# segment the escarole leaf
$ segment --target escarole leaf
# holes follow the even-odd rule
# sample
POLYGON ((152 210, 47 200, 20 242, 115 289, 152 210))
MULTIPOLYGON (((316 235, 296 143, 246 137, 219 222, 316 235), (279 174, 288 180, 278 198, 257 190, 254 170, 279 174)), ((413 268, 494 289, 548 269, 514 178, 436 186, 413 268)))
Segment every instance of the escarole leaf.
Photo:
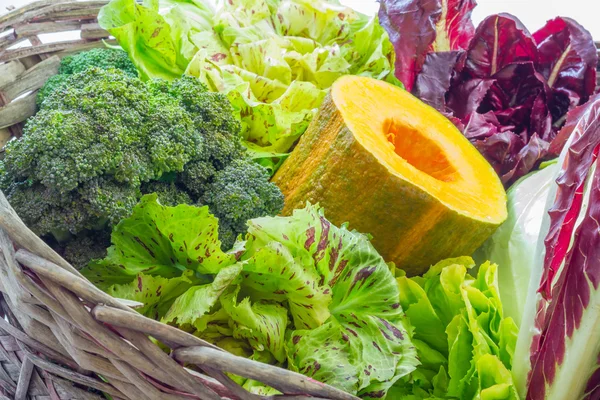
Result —
MULTIPOLYGON (((262 247, 258 249, 244 265, 245 277, 243 284, 245 288, 256 292, 259 297, 266 299, 280 301, 287 301, 295 326, 310 329, 320 326, 329 318, 330 314, 328 306, 331 301, 331 288, 327 285, 317 285, 321 277, 315 269, 298 262, 284 244, 279 242, 268 242, 262 247)), ((249 249, 253 248, 251 243, 249 249)))
POLYGON ((521 330, 517 344, 513 374, 523 397, 530 399, 550 399, 583 398, 594 392, 597 379, 598 359, 600 343, 596 328, 600 317, 600 233, 597 222, 600 217, 600 170, 597 164, 597 155, 600 148, 600 96, 595 96, 581 109, 571 115, 578 118, 558 162, 559 171, 556 184, 552 186, 548 200, 548 214, 544 219, 542 226, 547 235, 540 238, 536 268, 533 272, 521 330))
MULTIPOLYGON (((154 78, 174 79, 181 76, 194 53, 187 38, 188 31, 192 29, 193 22, 197 22, 198 18, 190 18, 190 14, 196 16, 207 10, 196 7, 192 7, 201 13, 189 14, 192 8, 187 6, 185 12, 178 12, 176 8, 171 8, 166 16, 159 13, 159 1, 146 1, 143 5, 133 0, 113 0, 100 9, 98 17, 99 24, 118 40, 120 45, 129 55, 143 79, 154 78)), ((171 0, 168 4, 172 6, 180 2, 171 0)), ((199 29, 206 25, 201 23, 199 29)), ((205 14, 205 19, 210 16, 205 14)))
POLYGON ((112 244, 105 259, 92 263, 83 272, 88 279, 101 286, 107 286, 111 284, 129 282, 140 273, 147 275, 157 275, 167 278, 177 277, 188 269, 203 274, 216 274, 222 267, 235 263, 236 259, 234 255, 225 253, 220 249, 221 243, 218 238, 218 220, 209 212, 208 207, 197 207, 183 204, 176 207, 163 206, 158 202, 156 193, 143 197, 133 211, 130 217, 121 221, 113 230, 111 238, 112 244))
POLYGON ((325 218, 321 210, 314 206, 308 206, 289 217, 260 218, 249 221, 247 250, 243 257, 246 280, 242 284, 249 287, 253 298, 269 300, 287 299, 294 324, 285 343, 289 368, 364 398, 381 398, 396 380, 414 370, 416 364, 415 351, 405 326, 404 316, 398 300, 399 292, 387 265, 374 249, 366 237, 358 233, 331 225, 325 218))
POLYGON ((233 322, 233 337, 247 339, 252 347, 255 351, 263 351, 268 350, 278 362, 282 362, 286 360, 286 355, 284 346, 286 329, 288 320, 287 311, 282 305, 275 303, 264 301, 251 302, 248 296, 238 303, 237 299, 240 287, 228 293, 221 298, 221 302, 222 306, 233 322))
POLYGON ((146 275, 141 273, 131 282, 123 284, 116 284, 109 287, 106 292, 116 298, 126 299, 141 302, 144 306, 136 310, 141 314, 157 320, 163 317, 169 310, 171 306, 176 299, 190 288, 197 284, 202 283, 202 281, 194 277, 194 272, 190 270, 183 273, 181 276, 173 278, 166 278, 159 276, 146 275))
POLYGON ((414 340, 421 363, 414 372, 398 381, 391 392, 400 398, 428 399, 437 398, 481 399, 519 399, 510 372, 513 351, 517 337, 517 328, 511 318, 504 318, 496 281, 497 266, 488 262, 482 264, 476 277, 469 275, 467 271, 475 265, 469 256, 443 261, 435 265, 422 277, 409 278, 402 276, 397 278, 401 304, 414 330, 414 340))
POLYGON ((188 324, 192 325, 196 324, 198 319, 209 313, 210 310, 218 303, 219 299, 223 293, 233 282, 239 275, 242 269, 241 265, 236 264, 222 268, 215 276, 213 282, 205 285, 194 286, 190 288, 178 297, 161 320, 163 322, 168 323, 176 320, 178 325, 188 324))

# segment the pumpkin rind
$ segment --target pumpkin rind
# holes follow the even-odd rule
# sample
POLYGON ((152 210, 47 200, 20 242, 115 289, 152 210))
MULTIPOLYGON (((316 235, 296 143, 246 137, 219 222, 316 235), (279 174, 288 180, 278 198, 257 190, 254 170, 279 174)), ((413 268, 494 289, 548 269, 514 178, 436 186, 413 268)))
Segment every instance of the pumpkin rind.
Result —
MULTIPOLYGON (((284 163, 273 179, 285 196, 284 215, 289 215, 294 209, 303 207, 307 201, 323 206, 328 219, 335 224, 349 222, 350 228, 373 235, 373 244, 387 261, 391 261, 411 274, 419 274, 441 259, 470 254, 485 241, 506 218, 506 196, 500 181, 489 164, 449 121, 439 113, 402 90, 386 83, 363 77, 343 77, 335 83, 312 123, 290 156, 284 163), (399 139, 409 144, 414 143, 427 147, 432 135, 445 135, 451 148, 441 148, 442 153, 430 162, 418 159, 420 148, 413 146, 404 150, 415 164, 424 164, 414 166, 398 155, 383 155, 374 146, 387 146, 376 135, 389 135, 385 126, 391 119, 400 125, 395 134, 400 135, 408 129, 408 134, 415 135, 414 129, 429 130, 421 137, 399 139), (407 128, 402 120, 388 104, 400 101, 423 113, 407 128), (376 121, 373 132, 363 132, 352 123, 361 118, 370 118, 376 121), (472 160, 458 161, 456 154, 447 157, 455 160, 444 161, 448 151, 456 151, 457 146, 472 160), (345 92, 356 89, 356 105, 341 104, 350 100, 345 92), (433 131, 425 122, 444 128, 433 131), (384 126, 381 130, 377 128, 382 120, 384 126), (364 109, 360 109, 362 100, 366 105, 364 109), (473 205, 463 204, 471 200, 473 205), (476 182, 472 187, 468 181, 476 182)), ((430 156, 434 151, 434 147, 425 149, 430 156)))

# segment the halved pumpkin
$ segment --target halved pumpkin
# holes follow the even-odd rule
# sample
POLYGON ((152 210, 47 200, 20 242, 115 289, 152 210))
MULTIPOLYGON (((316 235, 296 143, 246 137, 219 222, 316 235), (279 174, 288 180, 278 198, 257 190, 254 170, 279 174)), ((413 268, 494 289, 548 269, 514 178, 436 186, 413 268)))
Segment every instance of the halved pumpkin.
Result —
POLYGON ((462 255, 469 255, 486 240, 507 217, 506 195, 502 184, 491 166, 447 118, 406 91, 382 81, 358 76, 345 76, 335 82, 315 118, 295 149, 273 178, 285 196, 284 214, 291 214, 293 209, 303 207, 307 201, 318 203, 325 208, 326 217, 335 224, 349 222, 350 227, 373 236, 373 244, 383 257, 412 274, 419 274, 441 259, 462 255))

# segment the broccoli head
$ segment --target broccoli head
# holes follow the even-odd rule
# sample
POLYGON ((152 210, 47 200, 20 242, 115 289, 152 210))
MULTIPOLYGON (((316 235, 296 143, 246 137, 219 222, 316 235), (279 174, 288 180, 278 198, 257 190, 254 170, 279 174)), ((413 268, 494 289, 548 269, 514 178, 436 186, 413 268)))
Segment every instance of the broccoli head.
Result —
POLYGON ((8 171, 18 178, 32 177, 47 186, 62 192, 73 190, 80 184, 98 176, 109 175, 117 182, 138 186, 141 182, 160 178, 163 172, 182 171, 185 164, 200 154, 202 138, 187 111, 181 107, 176 99, 166 94, 152 94, 145 83, 118 70, 104 70, 90 68, 83 72, 70 76, 64 89, 53 93, 47 98, 39 112, 27 122, 22 139, 8 143, 6 150, 5 164, 8 171))
POLYGON ((39 91, 36 100, 38 107, 41 106, 42 102, 54 91, 62 89, 67 80, 69 75, 80 73, 91 67, 103 69, 118 69, 133 77, 138 77, 138 73, 134 65, 130 60, 127 53, 121 49, 99 48, 67 56, 62 59, 57 75, 50 77, 39 91))
POLYGON ((133 77, 138 77, 138 72, 135 66, 129 58, 128 54, 124 50, 109 48, 97 48, 64 57, 61 61, 58 73, 67 75, 74 74, 85 71, 88 67, 95 67, 103 69, 118 69, 133 77))
POLYGON ((40 236, 51 235, 59 241, 69 239, 72 234, 76 234, 87 229, 101 229, 108 225, 112 226, 122 219, 128 216, 140 197, 139 189, 132 186, 119 184, 103 178, 96 178, 83 184, 75 191, 61 193, 40 183, 18 182, 12 184, 4 190, 11 205, 29 227, 33 231, 40 236))
POLYGON ((196 78, 185 76, 172 82, 157 80, 144 82, 123 69, 126 63, 119 52, 103 60, 100 52, 89 53, 83 58, 74 57, 66 59, 61 67, 62 77, 53 81, 57 88, 48 92, 37 114, 28 120, 21 139, 7 143, 4 160, 0 162, 0 186, 17 212, 34 232, 43 237, 76 266, 83 266, 92 258, 99 257, 108 244, 104 235, 130 213, 142 194, 157 193, 160 201, 167 205, 203 203, 221 220, 220 231, 224 247, 230 247, 238 235, 246 232, 246 219, 277 214, 283 207, 283 197, 278 188, 269 181, 269 173, 247 157, 241 139, 239 121, 233 116, 232 107, 225 96, 211 92, 196 78), (111 67, 122 61, 121 69, 111 67))
POLYGON ((283 209, 284 199, 279 187, 269 181, 269 173, 265 168, 248 159, 240 159, 234 161, 227 167, 216 174, 213 183, 209 186, 204 195, 200 200, 201 204, 208 205, 211 211, 219 220, 219 237, 222 242, 223 248, 230 249, 238 235, 246 232, 247 228, 246 221, 253 218, 276 215, 283 209))
POLYGON ((234 117, 232 107, 225 95, 208 91, 204 84, 194 77, 185 76, 173 83, 170 87, 161 86, 155 86, 155 90, 168 91, 173 96, 179 99, 180 103, 192 116, 196 127, 202 134, 204 138, 204 148, 200 155, 187 164, 179 178, 182 185, 191 193, 198 198, 207 190, 207 185, 211 183, 215 174, 226 167, 234 160, 245 158, 245 148, 241 141, 241 126, 238 120, 234 117))
POLYGON ((154 182, 149 182, 142 185, 141 190, 143 195, 147 194, 156 193, 161 204, 168 206, 176 206, 180 204, 193 204, 194 202, 190 195, 175 183, 174 182, 170 182, 152 181, 154 182))
POLYGON ((153 91, 146 83, 119 70, 89 68, 82 72, 69 76, 64 87, 48 96, 38 113, 27 121, 22 138, 7 144, 1 170, 2 185, 11 204, 37 234, 64 237, 66 233, 76 234, 82 230, 95 229, 113 225, 129 214, 141 195, 141 183, 158 180, 165 174, 174 174, 182 171, 187 163, 201 155, 203 136, 197 129, 192 117, 176 97, 166 93, 153 91))
POLYGON ((36 103, 39 108, 45 99, 52 93, 56 91, 61 89, 67 80, 70 75, 58 74, 50 77, 45 83, 39 90, 36 99, 36 103))

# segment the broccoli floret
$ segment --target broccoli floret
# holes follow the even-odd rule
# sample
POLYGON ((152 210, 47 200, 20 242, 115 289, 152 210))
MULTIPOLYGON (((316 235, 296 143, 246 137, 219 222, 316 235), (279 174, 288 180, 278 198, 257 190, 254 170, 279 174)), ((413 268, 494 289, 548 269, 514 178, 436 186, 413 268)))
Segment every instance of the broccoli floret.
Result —
POLYGON ((6 192, 7 198, 11 205, 29 227, 39 236, 52 235, 59 241, 63 241, 83 230, 102 228, 108 224, 113 225, 129 214, 137 202, 140 196, 139 189, 128 185, 119 184, 103 178, 96 178, 84 184, 77 190, 64 193, 60 193, 39 183, 30 184, 29 182, 15 183, 10 186, 6 192))
POLYGON ((203 205, 208 205, 213 214, 219 219, 219 238, 221 239, 223 248, 227 249, 231 248, 238 235, 246 232, 247 228, 246 221, 253 218, 276 215, 283 209, 284 199, 279 187, 269 181, 269 173, 265 168, 248 159, 234 160, 228 167, 217 173, 212 183, 200 201, 203 205))
POLYGON ((211 183, 215 174, 229 165, 233 160, 245 158, 245 148, 241 142, 241 127, 239 121, 234 117, 232 107, 227 98, 223 94, 211 92, 196 77, 184 76, 169 87, 157 85, 153 90, 166 91, 179 99, 181 104, 192 116, 197 129, 202 132, 204 139, 204 148, 202 153, 188 164, 180 176, 180 181, 194 196, 199 197, 207 190, 207 185, 211 183))
POLYGON ((197 131, 188 112, 180 106, 177 100, 167 94, 153 95, 143 82, 118 70, 103 70, 91 68, 81 73, 70 76, 65 87, 49 96, 38 113, 28 121, 22 139, 7 144, 5 162, 8 170, 16 177, 33 176, 43 184, 63 192, 75 189, 79 184, 99 175, 110 174, 117 181, 139 186, 140 182, 158 179, 164 172, 181 171, 186 163, 200 154, 202 137, 197 131))
POLYGON ((67 56, 62 59, 57 75, 50 77, 39 91, 36 101, 39 108, 44 100, 54 91, 62 89, 69 76, 70 75, 82 72, 91 67, 96 67, 102 69, 118 69, 133 77, 138 77, 138 72, 134 65, 130 60, 127 53, 121 49, 99 48, 67 56))
POLYGON ((105 230, 100 231, 82 232, 62 246, 62 249, 57 249, 64 259, 77 269, 81 269, 88 265, 91 260, 100 259, 104 258, 107 253, 107 248, 111 245, 110 236, 110 231, 105 230))
POLYGON ((37 94, 36 101, 38 108, 42 105, 43 101, 52 93, 56 91, 61 89, 67 80, 69 75, 59 74, 50 77, 40 89, 37 94))
POLYGON ((129 58, 127 53, 121 49, 101 48, 97 48, 64 57, 59 68, 59 74, 73 74, 85 71, 88 67, 97 67, 103 69, 110 69, 114 68, 122 71, 133 77, 138 77, 138 72, 135 66, 129 58))
POLYGON ((142 194, 157 192, 163 204, 170 205, 199 203, 208 205, 220 221, 220 232, 224 247, 230 247, 238 235, 246 231, 246 219, 277 214, 283 207, 283 197, 278 188, 270 182, 268 172, 248 158, 241 140, 239 123, 233 115, 231 106, 225 96, 211 92, 195 78, 185 76, 172 82, 161 80, 144 82, 119 69, 81 68, 74 58, 63 68, 71 73, 58 88, 47 95, 38 113, 27 122, 22 138, 6 145, 5 158, 0 164, 0 186, 17 212, 37 235, 54 240, 75 265, 84 265, 98 243, 93 242, 95 232, 108 231, 122 219, 129 215, 142 194))
POLYGON ((141 190, 143 195, 154 193, 158 194, 158 199, 161 204, 168 206, 176 206, 180 204, 193 204, 194 202, 188 193, 173 182, 165 182, 155 181, 143 184, 141 190))

